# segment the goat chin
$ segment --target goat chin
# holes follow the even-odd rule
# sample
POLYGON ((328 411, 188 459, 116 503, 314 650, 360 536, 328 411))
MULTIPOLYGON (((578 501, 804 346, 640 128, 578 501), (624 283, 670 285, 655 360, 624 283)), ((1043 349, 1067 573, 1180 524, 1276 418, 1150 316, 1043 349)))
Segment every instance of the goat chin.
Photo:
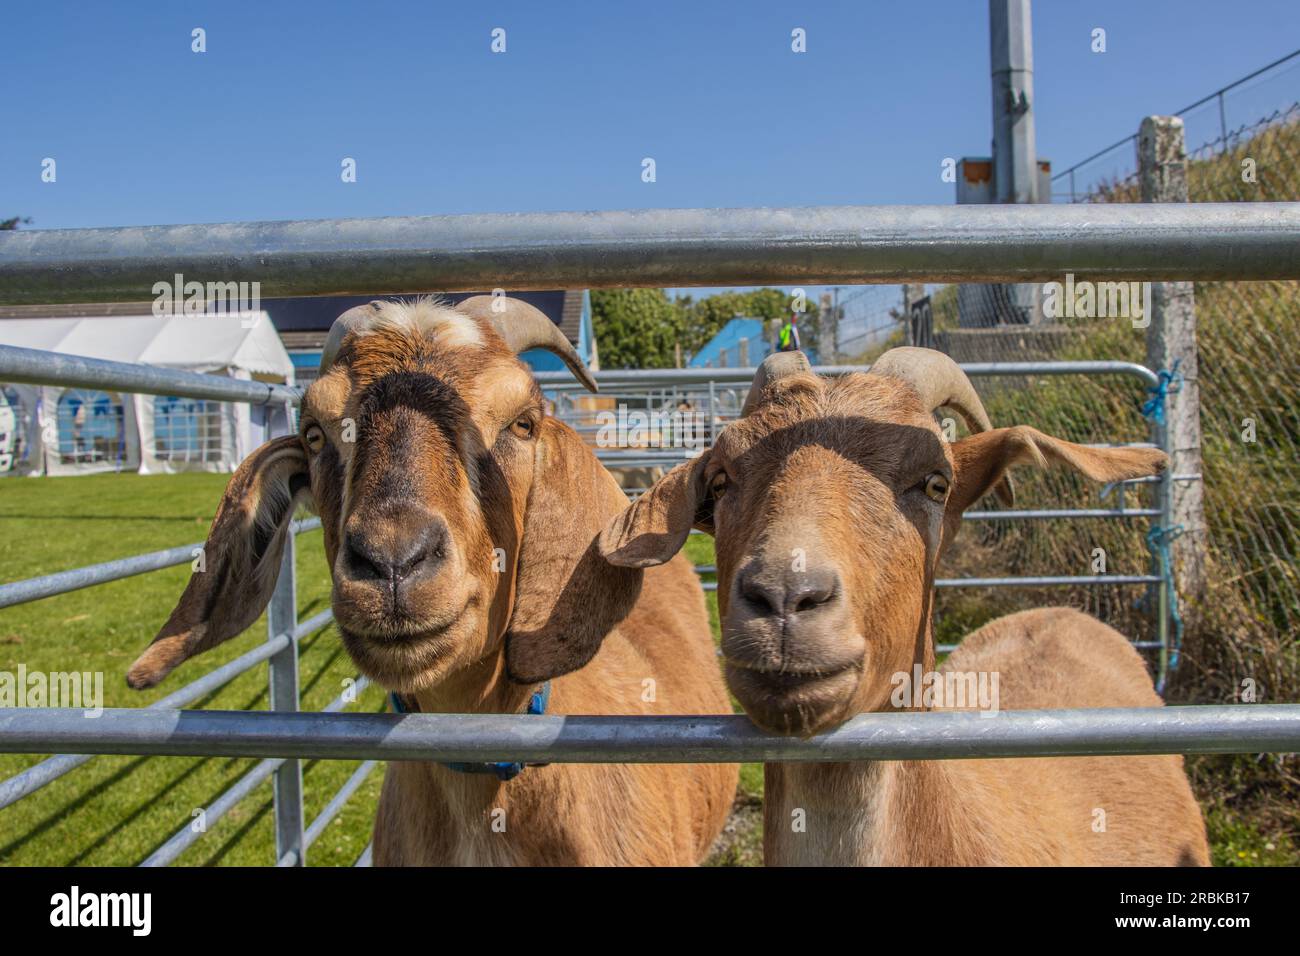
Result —
POLYGON ((853 704, 861 673, 857 666, 849 666, 829 673, 799 674, 759 671, 728 663, 726 670, 727 683, 753 723, 765 731, 786 736, 808 737, 835 728, 854 714, 853 704))

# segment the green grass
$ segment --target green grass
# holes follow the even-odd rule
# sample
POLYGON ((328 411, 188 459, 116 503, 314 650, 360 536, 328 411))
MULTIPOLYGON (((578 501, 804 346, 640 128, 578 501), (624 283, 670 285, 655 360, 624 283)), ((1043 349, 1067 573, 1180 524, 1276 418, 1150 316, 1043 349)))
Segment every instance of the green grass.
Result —
MULTIPOLYGON (((0 863, 22 865, 132 865, 142 860, 258 762, 250 759, 100 757, 0 812, 0 863)), ((0 581, 8 581, 202 540, 228 475, 189 474, 174 476, 103 475, 68 478, 9 479, 0 484, 0 581)), ((152 638, 184 587, 190 569, 185 565, 0 611, 0 670, 13 672, 22 663, 31 671, 99 671, 103 673, 105 707, 146 705, 267 639, 264 617, 242 636, 180 668, 160 688, 144 693, 128 690, 123 679, 127 667, 152 638)), ((270 780, 266 781, 179 858, 181 864, 256 865, 274 862, 270 780)), ((336 697, 355 672, 330 627, 300 643, 302 708, 319 709, 336 697)), ((381 775, 377 770, 308 854, 312 865, 351 864, 368 842, 381 775)), ((329 588, 319 531, 298 537, 299 619, 326 608, 329 588)), ((210 709, 264 709, 267 705, 266 667, 255 667, 194 706, 210 709)), ((329 761, 304 764, 306 815, 310 822, 358 764, 329 761)), ((0 779, 43 760, 37 755, 0 755, 0 779)), ((350 710, 382 710, 383 693, 371 687, 350 710)))

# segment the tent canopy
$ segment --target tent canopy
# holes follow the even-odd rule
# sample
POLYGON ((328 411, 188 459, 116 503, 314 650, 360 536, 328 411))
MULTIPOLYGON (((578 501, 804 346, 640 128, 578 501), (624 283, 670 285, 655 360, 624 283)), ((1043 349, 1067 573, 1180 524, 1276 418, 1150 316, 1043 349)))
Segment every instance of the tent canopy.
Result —
POLYGON ((222 314, 16 319, 0 319, 0 344, 58 352, 108 360, 182 368, 198 371, 220 369, 242 370, 251 374, 293 383, 293 365, 266 312, 222 314))

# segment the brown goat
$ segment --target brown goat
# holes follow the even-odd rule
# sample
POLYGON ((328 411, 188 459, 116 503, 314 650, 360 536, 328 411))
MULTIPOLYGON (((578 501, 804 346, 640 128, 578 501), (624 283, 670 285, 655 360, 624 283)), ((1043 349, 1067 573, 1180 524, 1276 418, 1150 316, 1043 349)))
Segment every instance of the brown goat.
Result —
MULTIPOLYGON (((424 712, 518 713, 547 679, 553 679, 548 714, 700 714, 730 712, 711 637, 702 590, 685 557, 649 572, 609 567, 595 551, 594 537, 628 502, 614 480, 572 429, 543 413, 543 395, 516 353, 539 346, 556 352, 590 388, 595 386, 571 347, 547 317, 516 299, 477 297, 454 309, 432 301, 374 303, 341 316, 325 345, 321 377, 304 394, 299 434, 268 442, 241 464, 225 491, 206 544, 206 571, 194 574, 168 622, 127 675, 134 688, 153 687, 181 662, 244 631, 268 604, 291 519, 300 503, 320 513, 333 581, 332 604, 342 642, 361 671, 424 712)), ((432 762, 393 762, 387 767, 374 830, 374 862, 379 865, 502 864, 692 865, 702 858, 725 822, 737 782, 737 767, 713 765, 534 765, 507 783, 491 773, 466 773, 432 762)))
MULTIPOLYGON (((993 430, 969 380, 949 358, 929 350, 899 349, 883 356, 870 372, 823 381, 796 352, 769 357, 757 374, 743 417, 727 427, 709 453, 670 472, 601 534, 601 553, 618 566, 649 567, 672 557, 693 525, 715 536, 727 683, 756 725, 777 733, 811 736, 859 713, 896 709, 968 709, 973 702, 898 693, 913 675, 984 680, 998 691, 993 707, 1012 709, 1160 706, 1143 662, 1122 634, 1067 607, 1004 616, 969 636, 936 675, 930 613, 936 563, 958 529, 964 511, 992 489, 1011 502, 1010 465, 1054 462, 1103 483, 1158 473, 1167 465, 1162 452, 1143 448, 1097 449, 1064 442, 1024 426, 993 430), (932 413, 942 405, 961 411, 973 434, 955 443, 945 441, 932 413)), ((1208 862, 1204 825, 1178 756, 777 764, 766 766, 765 849, 767 864, 985 865, 990 864, 1163 865, 1208 862)))

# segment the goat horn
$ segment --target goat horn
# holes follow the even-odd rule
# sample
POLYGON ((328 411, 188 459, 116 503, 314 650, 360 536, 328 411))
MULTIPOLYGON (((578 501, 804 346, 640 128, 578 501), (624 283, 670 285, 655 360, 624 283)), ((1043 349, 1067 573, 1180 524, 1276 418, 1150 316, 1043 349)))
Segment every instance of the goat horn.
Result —
MULTIPOLYGON (((869 375, 891 377, 907 383, 919 393, 926 408, 933 410, 946 406, 958 410, 972 433, 988 431, 993 427, 982 402, 966 374, 949 356, 936 350, 913 347, 899 347, 885 352, 870 368, 869 375)), ((1009 477, 1005 475, 996 487, 998 495, 1005 503, 1012 504, 1013 490, 1009 477)))
POLYGON ((379 308, 383 304, 379 299, 365 305, 354 307, 343 313, 333 322, 322 350, 320 369, 320 374, 324 375, 335 362, 343 340, 349 333, 369 328, 377 317, 379 308))
POLYGON ((781 379, 796 374, 812 374, 812 369, 803 351, 788 351, 786 352, 775 352, 767 356, 757 369, 741 412, 741 417, 747 416, 761 403, 763 392, 781 379))
POLYGON ((542 348, 560 357, 579 382, 592 392, 599 391, 597 384, 581 358, 557 325, 537 308, 521 300, 502 296, 481 295, 469 298, 457 304, 459 310, 473 317, 488 321, 510 349, 517 355, 531 349, 542 348))

